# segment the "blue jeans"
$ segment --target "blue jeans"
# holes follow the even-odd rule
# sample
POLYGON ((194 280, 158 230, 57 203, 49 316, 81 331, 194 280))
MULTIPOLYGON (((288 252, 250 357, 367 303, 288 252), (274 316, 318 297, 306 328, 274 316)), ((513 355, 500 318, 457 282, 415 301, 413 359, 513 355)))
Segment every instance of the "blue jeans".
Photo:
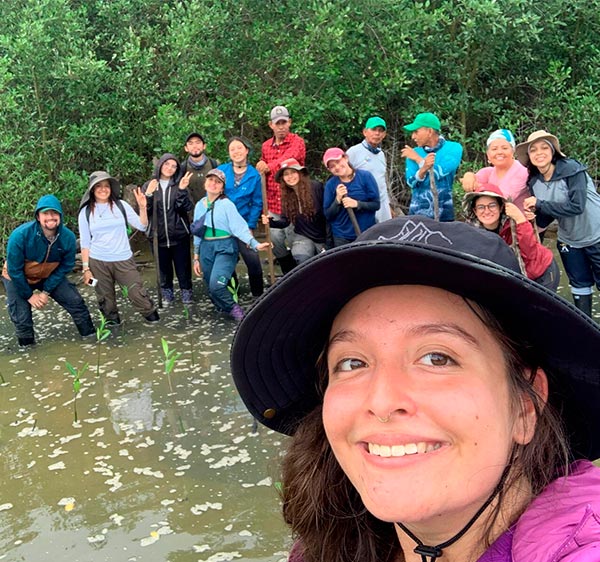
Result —
MULTIPOLYGON (((73 283, 64 278, 49 295, 71 315, 81 336, 86 336, 94 333, 94 328, 89 311, 83 299, 73 283)), ((18 294, 12 281, 2 277, 7 296, 7 305, 10 318, 15 326, 17 338, 34 338, 34 328, 32 314, 32 308, 28 301, 18 294)), ((32 289, 43 290, 43 282, 35 285, 30 285, 32 289)))
POLYGON ((211 300, 219 310, 226 312, 230 312, 234 305, 233 297, 227 288, 227 285, 234 272, 238 257, 238 246, 235 238, 230 238, 211 240, 202 240, 200 246, 200 260, 204 281, 207 287, 211 300))

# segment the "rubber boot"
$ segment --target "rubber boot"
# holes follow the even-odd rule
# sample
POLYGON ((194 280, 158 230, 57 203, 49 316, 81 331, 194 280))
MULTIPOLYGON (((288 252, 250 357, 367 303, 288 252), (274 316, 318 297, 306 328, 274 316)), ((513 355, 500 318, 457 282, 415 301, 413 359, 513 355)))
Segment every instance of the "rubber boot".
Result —
POLYGON ((249 282, 251 293, 255 298, 263 294, 264 290, 264 283, 262 275, 249 275, 249 282))
POLYGON ((573 294, 573 298, 575 306, 580 310, 590 317, 592 317, 592 299, 593 295, 577 295, 573 294))
POLYGON ((80 335, 85 338, 97 335, 96 334, 96 330, 90 316, 88 314, 88 318, 80 324, 76 325, 80 335))
POLYGON ((32 335, 32 337, 18 337, 18 342, 19 346, 24 347, 31 346, 35 345, 35 339, 32 335))
POLYGON ((278 262, 284 275, 290 272, 297 265, 295 260, 292 254, 288 253, 286 256, 278 258, 277 259, 278 262))
POLYGON ((144 318, 146 319, 145 320, 150 323, 154 323, 159 321, 160 319, 159 315, 157 310, 156 310, 144 318))

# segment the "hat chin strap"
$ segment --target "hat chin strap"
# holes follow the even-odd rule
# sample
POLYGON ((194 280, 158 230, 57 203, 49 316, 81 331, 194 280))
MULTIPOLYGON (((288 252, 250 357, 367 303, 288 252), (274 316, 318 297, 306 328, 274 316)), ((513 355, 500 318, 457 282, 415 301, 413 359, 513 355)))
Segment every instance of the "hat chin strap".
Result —
POLYGON ((414 550, 415 553, 421 556, 421 562, 434 562, 439 558, 443 556, 443 549, 457 542, 461 537, 465 535, 472 526, 488 507, 501 490, 508 475, 512 463, 509 463, 504 470, 500 480, 490 496, 479 509, 475 514, 463 528, 451 538, 444 542, 434 546, 426 545, 404 525, 400 522, 395 523, 418 545, 414 550))

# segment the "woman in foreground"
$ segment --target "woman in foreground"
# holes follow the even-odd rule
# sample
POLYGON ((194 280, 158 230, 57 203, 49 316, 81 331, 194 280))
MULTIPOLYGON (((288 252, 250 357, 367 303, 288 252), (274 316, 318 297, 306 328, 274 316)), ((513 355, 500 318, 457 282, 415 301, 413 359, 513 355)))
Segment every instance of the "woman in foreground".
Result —
POLYGON ((440 223, 421 217, 402 217, 376 225, 350 244, 329 251, 299 266, 258 301, 238 328, 232 348, 232 371, 237 388, 251 413, 266 426, 293 436, 283 464, 283 512, 296 540, 289 560, 309 562, 424 562, 595 561, 600 559, 600 470, 586 460, 600 457, 600 371, 594 350, 600 343, 600 328, 563 299, 519 274, 515 255, 498 236, 459 222, 440 223))

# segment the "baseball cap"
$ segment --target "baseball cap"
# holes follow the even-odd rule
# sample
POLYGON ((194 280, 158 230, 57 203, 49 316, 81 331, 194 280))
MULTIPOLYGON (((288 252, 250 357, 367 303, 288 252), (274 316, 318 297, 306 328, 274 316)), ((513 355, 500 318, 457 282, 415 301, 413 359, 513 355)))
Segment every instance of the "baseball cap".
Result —
POLYGON ((410 132, 414 131, 422 127, 431 128, 437 131, 441 130, 441 125, 440 121, 437 116, 432 113, 419 113, 415 118, 413 122, 404 126, 404 129, 410 132))

